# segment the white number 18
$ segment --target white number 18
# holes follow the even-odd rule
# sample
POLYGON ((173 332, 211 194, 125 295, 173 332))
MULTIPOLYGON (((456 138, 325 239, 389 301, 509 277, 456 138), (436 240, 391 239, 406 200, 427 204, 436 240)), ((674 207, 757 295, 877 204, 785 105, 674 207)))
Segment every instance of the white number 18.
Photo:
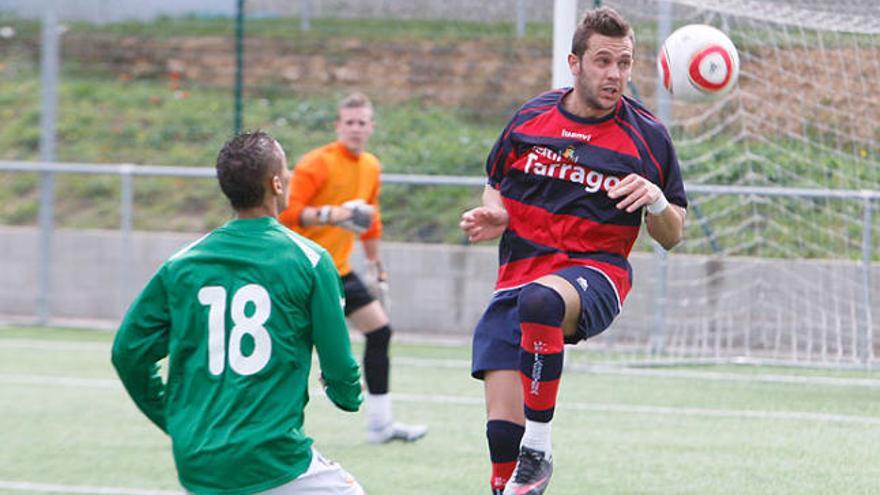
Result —
MULTIPOLYGON (((234 324, 229 337, 228 361, 231 369, 241 375, 250 375, 258 372, 267 364, 271 355, 272 345, 271 338, 264 325, 271 313, 271 300, 265 288, 256 284, 249 284, 236 291, 232 298, 231 311, 231 318, 234 324), (250 355, 246 356, 241 352, 241 343, 245 334, 250 335, 254 342, 254 348, 250 355), (253 303, 255 308, 251 316, 245 315, 245 308, 249 302, 253 303)), ((226 358, 225 339, 226 289, 220 286, 205 286, 198 291, 199 303, 210 307, 208 318, 208 338, 209 372, 214 375, 220 375, 224 370, 226 358)))

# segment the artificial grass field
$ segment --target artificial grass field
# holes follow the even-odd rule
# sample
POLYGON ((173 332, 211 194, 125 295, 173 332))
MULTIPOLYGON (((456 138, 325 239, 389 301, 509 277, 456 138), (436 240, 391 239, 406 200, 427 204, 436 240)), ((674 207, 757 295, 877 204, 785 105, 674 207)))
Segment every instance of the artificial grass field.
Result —
MULTIPOLYGON (((583 344, 570 353, 569 370, 564 374, 554 425, 555 472, 547 494, 871 494, 880 491, 880 372, 757 367, 664 368, 635 373, 609 368, 582 371, 596 356, 582 350, 591 344, 583 344), (803 377, 803 383, 785 377, 803 377)), ((176 480, 168 439, 139 413, 121 387, 108 361, 112 332, 0 326, 0 493, 115 493, 131 495, 182 491, 176 480)), ((338 461, 360 481, 370 494, 487 494, 489 465, 484 433, 484 412, 481 383, 469 378, 469 346, 394 342, 392 388, 398 420, 429 423, 432 432, 420 443, 376 446, 365 443, 363 414, 338 411, 324 397, 314 393, 306 412, 306 430, 323 454, 338 461)))

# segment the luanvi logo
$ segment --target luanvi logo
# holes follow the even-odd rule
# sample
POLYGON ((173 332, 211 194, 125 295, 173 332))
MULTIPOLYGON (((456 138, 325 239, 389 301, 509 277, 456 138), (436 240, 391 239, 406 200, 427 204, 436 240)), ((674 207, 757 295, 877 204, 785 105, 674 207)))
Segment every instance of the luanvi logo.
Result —
POLYGON ((587 134, 575 131, 571 131, 566 129, 561 129, 561 137, 565 137, 578 139, 586 142, 590 142, 592 138, 592 134, 587 134))

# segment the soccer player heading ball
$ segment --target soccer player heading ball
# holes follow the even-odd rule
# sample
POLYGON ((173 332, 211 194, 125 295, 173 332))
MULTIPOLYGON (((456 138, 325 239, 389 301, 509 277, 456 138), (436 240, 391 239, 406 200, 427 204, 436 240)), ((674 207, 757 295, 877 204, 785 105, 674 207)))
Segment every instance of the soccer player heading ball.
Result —
POLYGON ((171 437, 180 482, 189 493, 241 495, 260 492, 364 495, 361 486, 337 464, 322 458, 302 430, 313 346, 317 349, 326 396, 341 409, 356 412, 362 401, 359 367, 351 352, 348 332, 341 305, 342 289, 333 261, 325 249, 281 225, 275 218, 285 201, 289 174, 285 152, 269 134, 259 131, 235 136, 220 151, 216 165, 220 186, 236 213, 236 218, 173 255, 163 264, 130 307, 113 342, 112 361, 128 393, 146 416, 171 437), (167 383, 163 383, 156 363, 168 357, 167 383))
POLYGON ((484 380, 487 409, 487 436, 492 466, 491 484, 492 494, 517 495, 542 494, 547 487, 552 470, 551 425, 562 371, 564 343, 576 343, 602 333, 616 316, 631 286, 631 267, 627 259, 644 219, 650 236, 668 250, 681 240, 687 202, 677 158, 669 135, 663 124, 639 103, 623 94, 633 68, 635 37, 629 23, 613 9, 605 7, 587 12, 575 31, 568 60, 575 86, 547 92, 525 103, 506 126, 486 161, 487 185, 483 191, 482 205, 463 213, 460 225, 473 243, 501 236, 497 289, 476 328, 473 339, 472 376, 484 380))

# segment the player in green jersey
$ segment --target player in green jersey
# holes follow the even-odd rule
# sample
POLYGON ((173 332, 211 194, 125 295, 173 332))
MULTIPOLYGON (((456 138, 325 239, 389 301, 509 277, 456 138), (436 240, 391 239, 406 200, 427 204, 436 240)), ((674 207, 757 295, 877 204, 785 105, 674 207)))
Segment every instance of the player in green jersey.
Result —
POLYGON ((275 218, 285 202, 289 173, 284 150, 268 133, 260 131, 236 135, 220 150, 216 166, 220 186, 236 213, 236 218, 173 255, 158 270, 129 309, 116 336, 111 357, 124 386, 142 412, 171 438, 180 483, 191 493, 232 495, 260 493, 269 490, 275 495, 307 493, 361 495, 364 489, 336 464, 322 458, 302 430, 313 346, 317 351, 327 397, 342 410, 357 411, 362 401, 359 366, 353 357, 343 311, 342 286, 332 259, 323 248, 279 224, 275 218), (167 380, 163 383, 157 362, 167 357, 167 380))

